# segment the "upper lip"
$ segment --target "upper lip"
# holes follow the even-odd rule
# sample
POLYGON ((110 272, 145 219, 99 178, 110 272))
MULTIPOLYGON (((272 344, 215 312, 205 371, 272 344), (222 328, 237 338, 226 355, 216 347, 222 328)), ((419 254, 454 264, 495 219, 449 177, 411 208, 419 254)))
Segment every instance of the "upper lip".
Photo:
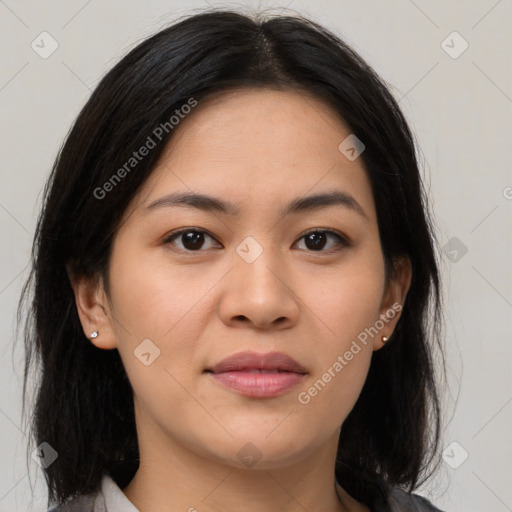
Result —
POLYGON ((306 369, 296 361, 286 354, 279 352, 270 352, 265 354, 253 352, 241 352, 228 357, 207 370, 216 373, 222 373, 232 371, 237 371, 254 369, 269 370, 278 370, 306 374, 306 369))

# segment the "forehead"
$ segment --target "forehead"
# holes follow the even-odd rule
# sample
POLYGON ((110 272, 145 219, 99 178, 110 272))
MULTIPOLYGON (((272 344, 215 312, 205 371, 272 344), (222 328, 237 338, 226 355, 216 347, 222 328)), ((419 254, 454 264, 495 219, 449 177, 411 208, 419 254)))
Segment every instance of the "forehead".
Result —
POLYGON ((310 153, 311 149, 315 146, 315 152, 321 151, 327 154, 337 151, 340 134, 349 134, 349 130, 339 115, 327 103, 304 91, 263 89, 243 89, 218 93, 200 102, 193 112, 181 122, 168 145, 168 151, 178 152, 188 144, 201 145, 203 149, 215 150, 219 154, 229 155, 234 149, 239 156, 250 155, 266 159, 265 153, 272 153, 273 159, 278 156, 276 152, 284 159, 310 153), (262 143, 266 145, 258 147, 262 143))
POLYGON ((295 91, 281 91, 269 89, 249 89, 219 93, 201 102, 176 127, 157 165, 143 187, 144 197, 142 205, 146 206, 164 194, 175 192, 199 192, 225 198, 241 206, 242 214, 244 206, 260 208, 278 206, 282 210, 282 205, 297 197, 334 189, 341 190, 356 198, 370 218, 375 215, 371 187, 361 158, 351 161, 340 152, 339 145, 351 133, 340 117, 329 105, 309 94, 295 91))

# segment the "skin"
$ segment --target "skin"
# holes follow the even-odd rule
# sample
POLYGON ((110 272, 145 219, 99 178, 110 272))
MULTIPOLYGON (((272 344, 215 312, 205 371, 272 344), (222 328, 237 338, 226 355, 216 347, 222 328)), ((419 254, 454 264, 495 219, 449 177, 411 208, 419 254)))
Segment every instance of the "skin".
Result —
POLYGON ((311 387, 349 348, 360 332, 371 326, 396 303, 403 304, 410 285, 411 269, 408 261, 397 262, 397 276, 387 284, 372 189, 360 157, 350 162, 337 147, 351 132, 330 107, 314 97, 299 92, 252 89, 220 94, 199 104, 178 126, 160 161, 130 205, 115 236, 109 268, 110 294, 106 293, 102 279, 73 278, 77 307, 86 336, 98 329, 99 337, 90 340, 100 349, 118 349, 133 388, 141 467, 123 492, 141 512, 175 510, 268 512, 273 511, 368 511, 341 488, 336 495, 334 467, 340 428, 361 393, 373 352, 383 346, 382 336, 390 337, 400 316, 396 314, 324 388, 305 405, 298 401, 298 393, 311 387), (244 350, 285 352, 305 367, 308 373, 299 386, 275 398, 247 398, 219 384, 203 371, 228 356, 244 350), (153 201, 175 191, 204 193, 238 204, 242 212, 234 216, 177 206, 146 209, 153 201), (294 198, 335 189, 351 194, 365 212, 365 217, 341 204, 282 217, 278 210, 294 198), (313 228, 335 231, 349 239, 351 246, 345 247, 331 234, 318 249, 303 236, 313 228), (133 354, 138 345, 148 337, 160 349, 160 355, 147 367, 133 354), (248 264, 235 250, 248 235, 255 239, 264 252, 254 261, 248 264), (183 235, 164 243, 167 234, 182 227, 206 230, 203 242, 191 247, 183 235), (249 468, 236 455, 249 441, 261 458, 249 468))

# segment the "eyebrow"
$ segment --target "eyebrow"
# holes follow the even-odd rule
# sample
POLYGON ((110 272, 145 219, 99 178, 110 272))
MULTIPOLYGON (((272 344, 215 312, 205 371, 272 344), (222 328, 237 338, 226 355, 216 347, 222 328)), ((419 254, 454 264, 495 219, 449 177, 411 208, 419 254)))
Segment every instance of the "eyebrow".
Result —
MULTIPOLYGON (((145 212, 152 211, 164 207, 192 207, 207 212, 215 212, 233 216, 239 215, 241 211, 240 206, 215 197, 193 192, 176 192, 164 196, 152 202, 145 208, 145 212)), ((344 207, 357 213, 361 216, 368 220, 369 219, 364 210, 354 197, 345 192, 337 190, 321 193, 308 196, 296 198, 289 203, 281 210, 280 215, 284 217, 291 214, 316 210, 335 205, 344 207)))

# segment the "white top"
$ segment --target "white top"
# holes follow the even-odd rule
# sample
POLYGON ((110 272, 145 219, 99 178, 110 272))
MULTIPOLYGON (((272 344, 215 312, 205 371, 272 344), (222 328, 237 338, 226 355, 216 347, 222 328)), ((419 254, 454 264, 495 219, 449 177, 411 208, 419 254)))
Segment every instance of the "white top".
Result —
POLYGON ((139 510, 129 501, 127 497, 109 475, 105 474, 102 479, 101 486, 101 490, 104 497, 107 512, 139 512, 139 510))

